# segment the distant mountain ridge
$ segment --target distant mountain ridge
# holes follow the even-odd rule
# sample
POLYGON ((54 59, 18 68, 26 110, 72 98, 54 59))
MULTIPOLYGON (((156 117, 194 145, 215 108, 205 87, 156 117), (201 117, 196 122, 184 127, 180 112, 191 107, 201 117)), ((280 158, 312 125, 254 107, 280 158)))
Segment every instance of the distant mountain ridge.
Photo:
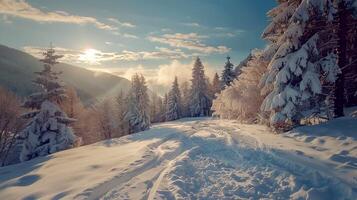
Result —
MULTIPOLYGON (((122 90, 127 92, 130 87, 130 81, 124 78, 116 76, 112 74, 103 72, 96 72, 79 67, 63 63, 59 63, 54 67, 55 71, 60 71, 64 72, 60 75, 60 79, 67 85, 75 88, 82 101, 88 104, 89 103, 97 101, 109 96, 112 97, 117 95, 122 90)), ((23 97, 24 97, 39 89, 31 81, 36 77, 33 72, 42 70, 42 63, 36 58, 31 55, 16 49, 11 48, 0 44, 0 86, 4 87, 23 97)))

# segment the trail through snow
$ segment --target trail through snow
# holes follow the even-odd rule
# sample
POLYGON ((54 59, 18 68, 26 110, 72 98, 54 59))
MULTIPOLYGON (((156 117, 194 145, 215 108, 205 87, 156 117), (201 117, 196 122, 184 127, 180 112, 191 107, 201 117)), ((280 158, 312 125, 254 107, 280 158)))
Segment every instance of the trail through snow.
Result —
MULTIPOLYGON (((357 181, 356 169, 351 159, 346 165, 342 166, 330 159, 323 159, 324 151, 317 151, 312 144, 300 141, 287 135, 274 135, 264 126, 238 124, 232 121, 212 120, 205 118, 197 119, 187 119, 154 125, 150 130, 118 139, 110 140, 58 153, 51 157, 47 157, 8 167, 0 168, 0 199, 150 199, 304 199, 356 199, 357 181)), ((350 152, 350 155, 357 147, 354 139, 349 147, 354 146, 350 152)))

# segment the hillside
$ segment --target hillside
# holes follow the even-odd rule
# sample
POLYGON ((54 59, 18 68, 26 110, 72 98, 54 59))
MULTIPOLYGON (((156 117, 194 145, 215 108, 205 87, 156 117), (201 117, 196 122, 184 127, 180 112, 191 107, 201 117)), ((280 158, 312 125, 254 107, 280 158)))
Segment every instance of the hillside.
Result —
POLYGON ((150 130, 117 139, 106 140, 98 143, 56 153, 50 156, 37 158, 24 163, 0 168, 0 199, 151 199, 314 199, 356 199, 357 184, 356 157, 356 135, 351 133, 357 130, 357 119, 346 117, 315 126, 301 128, 281 135, 270 133, 266 127, 258 125, 245 125, 226 120, 211 120, 207 118, 186 119, 154 125, 150 130))
MULTIPOLYGON (((88 103, 102 98, 103 97, 116 95, 122 88, 125 92, 130 86, 130 81, 126 79, 107 73, 100 73, 71 65, 62 63, 55 66, 55 71, 61 71, 64 73, 60 76, 66 85, 74 87, 77 91, 82 100, 88 103)), ((33 72, 42 70, 42 65, 38 60, 38 59, 24 52, 1 45, 0 46, 0 85, 11 90, 20 96, 25 96, 35 91, 36 87, 31 81, 36 76, 33 72)))

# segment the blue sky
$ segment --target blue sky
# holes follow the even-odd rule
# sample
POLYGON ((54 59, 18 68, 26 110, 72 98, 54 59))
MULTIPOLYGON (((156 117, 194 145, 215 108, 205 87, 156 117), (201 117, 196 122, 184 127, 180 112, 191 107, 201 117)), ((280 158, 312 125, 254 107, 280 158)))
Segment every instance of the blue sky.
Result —
POLYGON ((211 75, 214 71, 220 71, 224 64, 226 55, 230 55, 234 64, 238 64, 253 48, 264 48, 265 42, 260 39, 260 34, 269 22, 266 16, 267 11, 275 6, 275 0, 157 0, 153 1, 143 0, 106 0, 102 1, 86 0, 31 0, 27 1, 7 0, 0 0, 0 43, 12 47, 23 50, 36 56, 40 53, 42 48, 47 47, 52 41, 59 52, 66 56, 62 61, 83 67, 101 71, 108 71, 129 78, 132 73, 139 72, 147 76, 152 87, 160 88, 156 85, 170 83, 172 76, 176 73, 184 79, 195 56, 200 56, 207 68, 207 74, 211 75))

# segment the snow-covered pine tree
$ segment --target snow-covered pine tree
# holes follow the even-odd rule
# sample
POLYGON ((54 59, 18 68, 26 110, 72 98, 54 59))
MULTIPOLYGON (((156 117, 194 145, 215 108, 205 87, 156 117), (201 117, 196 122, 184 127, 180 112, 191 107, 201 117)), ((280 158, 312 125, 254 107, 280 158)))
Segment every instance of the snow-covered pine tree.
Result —
POLYGON ((327 30, 320 27, 331 21, 336 10, 333 6, 333 2, 329 0, 324 1, 320 0, 311 1, 307 0, 295 1, 297 6, 292 13, 289 11, 290 18, 288 22, 287 28, 283 35, 281 35, 275 43, 278 49, 274 55, 269 65, 269 72, 265 79, 268 84, 273 83, 273 89, 266 98, 262 106, 263 110, 271 112, 271 125, 278 128, 286 127, 287 124, 294 125, 299 124, 301 118, 309 116, 313 113, 319 112, 324 99, 321 97, 322 89, 321 78, 324 76, 330 77, 330 81, 336 81, 336 76, 340 70, 336 62, 336 57, 333 52, 321 52, 322 37, 327 30))
POLYGON ((190 100, 190 87, 189 82, 185 81, 180 86, 180 90, 182 94, 181 102, 182 106, 181 113, 182 111, 182 117, 189 117, 190 115, 190 110, 189 106, 190 100))
POLYGON ((214 95, 218 94, 219 92, 220 94, 221 88, 221 82, 218 74, 216 72, 213 78, 211 88, 213 95, 213 98, 215 98, 214 95))
POLYGON ((117 108, 116 110, 117 114, 118 128, 121 136, 122 135, 127 135, 128 133, 128 123, 130 123, 126 120, 125 116, 128 110, 128 102, 125 93, 121 90, 116 98, 116 104, 117 108))
POLYGON ((163 110, 163 105, 162 98, 160 97, 155 93, 153 93, 151 98, 150 105, 150 115, 151 123, 155 123, 163 121, 162 120, 162 115, 164 115, 165 114, 163 110))
POLYGON ((157 94, 153 93, 150 100, 150 117, 151 123, 154 123, 158 121, 156 121, 157 119, 156 117, 157 115, 159 107, 158 109, 157 105, 157 98, 158 98, 157 94))
POLYGON ((26 100, 23 105, 26 108, 34 110, 23 115, 26 118, 30 119, 30 121, 24 130, 22 131, 20 139, 23 140, 23 146, 20 158, 21 161, 26 161, 39 156, 43 156, 73 147, 76 141, 76 137, 69 126, 70 123, 74 121, 72 118, 67 117, 66 113, 61 110, 57 104, 66 98, 64 86, 57 80, 60 73, 52 71, 53 66, 58 63, 57 59, 63 57, 55 54, 55 50, 51 46, 44 54, 44 58, 40 60, 44 65, 44 69, 40 72, 35 72, 38 76, 33 82, 41 87, 41 91, 30 95, 26 100))
POLYGON ((190 102, 190 112, 192 117, 206 116, 210 115, 211 100, 209 95, 208 92, 208 87, 204 71, 204 67, 199 57, 197 57, 194 64, 192 72, 191 86, 190 97, 191 95, 190 102))
POLYGON ((221 78, 222 84, 223 87, 230 86, 232 81, 236 78, 235 73, 233 70, 233 66, 235 66, 230 62, 230 58, 231 57, 227 56, 227 62, 225 63, 224 70, 223 70, 221 78))
POLYGON ((166 120, 169 121, 175 120, 181 118, 182 114, 181 109, 182 106, 181 101, 181 93, 179 88, 178 81, 177 77, 175 77, 173 84, 168 96, 167 108, 166 115, 166 120))
POLYGON ((157 120, 157 122, 162 122, 166 119, 162 116, 164 116, 166 109, 164 106, 163 102, 163 98, 159 96, 158 95, 157 104, 156 102, 158 109, 158 111, 156 116, 157 120))
POLYGON ((128 111, 126 115, 126 118, 129 122, 129 133, 133 133, 149 129, 151 123, 150 122, 149 100, 150 101, 147 91, 148 90, 146 84, 145 78, 141 75, 136 74, 132 77, 131 84, 131 88, 128 94, 128 111))
MULTIPOLYGON (((268 47, 264 51, 265 57, 270 60, 271 60, 274 55, 278 49, 280 44, 279 41, 282 37, 286 30, 289 24, 291 18, 301 1, 302 0, 282 0, 278 2, 278 6, 274 8, 267 13, 268 17, 272 19, 270 24, 266 27, 261 36, 265 40, 269 42, 268 47)), ((276 76, 276 71, 271 69, 271 67, 269 64, 267 72, 263 75, 260 83, 261 91, 262 96, 266 96, 272 91, 273 87, 273 83, 276 76)), ((246 65, 251 58, 251 54, 242 62, 243 66, 246 65)), ((263 105, 262 109, 262 115, 269 116, 269 112, 263 112, 266 110, 263 105)))

